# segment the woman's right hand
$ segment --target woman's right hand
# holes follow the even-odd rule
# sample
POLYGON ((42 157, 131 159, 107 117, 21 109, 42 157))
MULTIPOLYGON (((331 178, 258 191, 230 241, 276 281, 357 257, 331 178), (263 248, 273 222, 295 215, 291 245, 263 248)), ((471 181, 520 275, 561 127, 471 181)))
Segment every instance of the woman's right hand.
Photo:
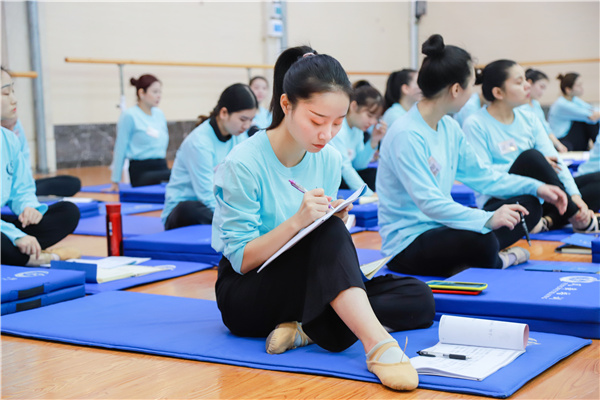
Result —
POLYGON ((15 240, 15 244, 19 251, 23 254, 29 255, 30 256, 34 256, 34 258, 39 258, 41 254, 41 247, 38 241, 34 236, 27 235, 15 240))
POLYGON ((103 189, 100 191, 105 192, 114 192, 118 193, 119 191, 119 184, 114 182, 113 182, 109 188, 103 189))
POLYGON ((528 215, 529 213, 527 209, 521 205, 515 204, 505 204, 496 210, 492 216, 485 225, 488 229, 496 230, 502 227, 506 227, 512 230, 521 222, 521 217, 519 212, 523 213, 524 215, 528 215))
POLYGON ((324 190, 320 188, 308 191, 304 194, 302 203, 298 211, 294 216, 299 229, 302 229, 309 225, 313 222, 327 213, 329 209, 329 204, 331 200, 330 196, 325 196, 324 190))

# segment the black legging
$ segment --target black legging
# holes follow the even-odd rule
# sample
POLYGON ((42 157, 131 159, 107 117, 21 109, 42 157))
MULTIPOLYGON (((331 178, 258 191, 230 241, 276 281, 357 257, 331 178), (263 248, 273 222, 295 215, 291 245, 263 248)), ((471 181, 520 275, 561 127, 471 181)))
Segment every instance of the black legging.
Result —
POLYGON ((589 141, 595 142, 597 136, 599 131, 600 123, 590 124, 579 121, 573 121, 570 129, 566 136, 560 139, 559 139, 562 144, 566 146, 569 151, 585 151, 589 150, 589 141))
POLYGON ((600 212, 600 172, 596 172, 587 174, 580 175, 575 178, 575 182, 581 192, 582 198, 589 208, 595 212, 600 212))
POLYGON ((146 160, 130 160, 129 170, 131 185, 133 187, 152 185, 159 184, 162 182, 168 182, 170 177, 170 170, 167 166, 166 159, 148 159, 146 160))
POLYGON ((63 175, 53 177, 37 179, 35 182, 36 186, 36 195, 41 196, 55 195, 56 196, 72 196, 81 190, 81 182, 79 178, 73 176, 63 175))
MULTIPOLYGON (((565 191, 565 187, 559 178, 556 172, 544 156, 538 151, 534 149, 530 149, 521 153, 510 168, 509 173, 530 177, 545 183, 555 185, 565 191)), ((559 228, 567 224, 569 219, 580 210, 568 195, 568 200, 567 211, 561 216, 557 208, 550 203, 545 202, 543 206, 543 215, 551 218, 553 223, 552 226, 554 229, 559 228)), ((583 186, 578 186, 582 194, 582 198, 586 204, 598 204, 600 201, 599 196, 600 174, 589 174, 593 176, 574 180, 577 185, 578 181, 583 186)))
POLYGON ((199 201, 183 201, 178 204, 170 213, 165 222, 165 230, 168 230, 193 225, 208 224, 212 223, 213 214, 212 210, 199 201))
MULTIPOLYGON (((358 174, 372 191, 376 193, 376 184, 375 186, 377 168, 368 168, 356 171, 358 174)), ((340 189, 349 189, 348 185, 343 178, 340 185, 340 189)))
MULTIPOLYGON (((485 234, 464 230, 453 229, 445 226, 429 230, 421 234, 406 248, 392 259, 388 264, 388 268, 394 271, 406 274, 448 277, 470 267, 502 269, 502 261, 498 255, 499 251, 513 244, 525 235, 520 223, 512 231, 505 227, 485 234)), ((524 195, 506 199, 485 207, 486 211, 494 211, 503 204, 515 204, 517 201, 530 212, 525 218, 528 229, 532 229, 540 220, 542 213, 542 208, 537 198, 529 195, 524 195)))
MULTIPOLYGON (((51 204, 41 220, 37 225, 28 225, 24 229, 16 216, 10 216, 2 215, 2 220, 11 223, 28 235, 35 237, 43 250, 55 244, 74 231, 79 221, 80 215, 79 209, 75 204, 64 201, 51 204)), ((1 248, 2 264, 21 266, 26 265, 29 260, 29 256, 22 253, 19 250, 3 232, 1 238, 1 248)))
POLYGON ((405 278, 389 275, 363 283, 356 251, 351 237, 340 218, 332 217, 279 257, 258 274, 256 269, 242 276, 234 271, 229 261, 225 257, 220 261, 216 290, 217 303, 222 314, 223 322, 234 335, 254 337, 265 337, 280 323, 292 321, 302 321, 304 331, 316 344, 330 351, 342 351, 358 340, 335 312, 330 304, 341 292, 352 287, 365 289, 376 316, 383 325, 394 330, 404 330, 429 327, 435 314, 433 297, 427 285, 414 278, 405 278))

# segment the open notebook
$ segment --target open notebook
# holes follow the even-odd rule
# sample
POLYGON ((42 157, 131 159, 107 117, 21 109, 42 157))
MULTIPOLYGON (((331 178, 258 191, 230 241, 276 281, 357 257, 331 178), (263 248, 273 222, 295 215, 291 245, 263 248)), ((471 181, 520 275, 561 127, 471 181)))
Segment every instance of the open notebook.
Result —
POLYGON ((443 315, 439 325, 439 341, 435 346, 419 351, 420 356, 411 358, 411 363, 419 374, 444 376, 449 377, 481 381, 501 368, 507 365, 524 353, 529 337, 529 329, 527 324, 514 323, 499 321, 443 315))

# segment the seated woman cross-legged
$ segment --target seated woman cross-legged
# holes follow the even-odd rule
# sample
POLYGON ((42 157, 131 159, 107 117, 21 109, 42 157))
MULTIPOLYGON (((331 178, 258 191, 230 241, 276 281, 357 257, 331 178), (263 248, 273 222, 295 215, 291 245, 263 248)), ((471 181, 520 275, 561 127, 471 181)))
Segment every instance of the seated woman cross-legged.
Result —
MULTIPOLYGON (((570 222, 576 232, 596 233, 600 231, 598 218, 587 205, 599 203, 600 174, 593 174, 584 178, 573 178, 567 166, 562 163, 544 127, 534 113, 521 107, 529 101, 531 84, 527 81, 524 69, 513 60, 498 60, 487 65, 482 74, 482 90, 485 98, 492 103, 468 118, 463 128, 466 136, 484 164, 497 171, 529 177, 561 188, 567 195, 567 209, 563 215, 555 206, 549 203, 543 204, 543 218, 533 232, 560 228, 570 222)), ((507 197, 509 193, 501 193, 492 197, 477 194, 478 204, 486 210, 494 210, 509 200, 501 200, 507 197)))
POLYGON ((200 123, 185 139, 178 150, 175 159, 169 182, 166 188, 165 205, 162 215, 162 220, 166 230, 192 225, 211 224, 216 201, 213 191, 213 183, 214 171, 217 166, 237 144, 248 138, 246 132, 255 116, 258 105, 256 97, 247 85, 238 83, 230 86, 224 90, 209 117, 200 116, 200 123))
POLYGON ((394 124, 383 139, 377 177, 379 201, 379 221, 383 255, 394 257, 387 265, 392 270, 408 274, 449 276, 470 267, 503 269, 527 261, 530 253, 519 247, 506 248, 519 240, 525 234, 521 225, 521 212, 529 229, 537 224, 541 216, 541 206, 536 196, 556 205, 562 213, 566 207, 566 195, 560 188, 533 179, 496 171, 481 162, 465 137, 458 123, 447 114, 458 111, 470 97, 475 77, 472 59, 466 51, 456 46, 445 45, 440 35, 433 35, 421 46, 425 57, 417 79, 425 98, 394 124), (465 207, 453 201, 450 192, 455 179, 477 191, 495 196, 512 197, 510 203, 499 206, 494 212, 465 207))
MULTIPOLYGON (((341 155, 327 143, 339 130, 349 108, 351 88, 347 75, 339 63, 330 56, 315 53, 310 47, 289 48, 280 55, 275 65, 272 104, 273 119, 270 127, 257 133, 234 148, 217 168, 214 180, 216 204, 212 227, 212 247, 224 255, 219 265, 216 293, 217 303, 224 323, 233 334, 251 337, 266 337, 266 352, 278 354, 313 342, 326 350, 341 352, 360 339, 366 354, 367 368, 377 376, 385 386, 398 390, 412 390, 418 386, 418 375, 389 331, 430 327, 435 313, 432 293, 426 284, 414 278, 388 275, 363 282, 355 246, 345 224, 350 206, 330 218, 277 258, 259 273, 258 268, 301 230, 328 212, 331 199, 335 197, 341 180, 341 155), (303 194, 290 185, 289 179, 312 189, 303 194)), ((339 205, 344 200, 334 200, 331 206, 339 205)))

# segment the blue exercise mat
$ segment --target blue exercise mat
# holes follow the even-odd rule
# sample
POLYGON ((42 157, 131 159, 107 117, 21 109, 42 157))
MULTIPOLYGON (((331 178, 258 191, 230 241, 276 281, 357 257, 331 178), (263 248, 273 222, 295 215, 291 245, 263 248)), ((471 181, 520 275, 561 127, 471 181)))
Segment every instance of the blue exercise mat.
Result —
MULTIPOLYGON (((148 212, 162 210, 165 204, 155 203, 144 203, 130 202, 121 203, 121 215, 127 215, 138 214, 148 212)), ((106 215, 106 208, 104 204, 100 204, 99 215, 106 215)))
POLYGON ((164 204, 165 200, 166 184, 159 184, 157 185, 144 186, 138 187, 121 189, 119 193, 120 201, 123 202, 132 202, 155 203, 159 203, 164 204))
POLYGON ((479 295, 471 296, 444 294, 435 294, 436 310, 439 313, 504 320, 528 323, 533 330, 591 338, 600 338, 600 280, 596 275, 575 273, 526 271, 509 269, 505 270, 470 268, 447 279, 453 281, 476 282, 488 283, 488 287, 479 295))
MULTIPOLYGON (((123 232, 123 236, 126 237, 141 235, 155 233, 164 231, 164 227, 160 218, 159 217, 155 217, 128 215, 123 215, 122 218, 123 232)), ((80 220, 78 225, 73 233, 79 235, 102 236, 106 236, 106 216, 97 216, 95 217, 80 219, 80 220)))
POLYGON ((377 226, 378 222, 378 202, 355 205, 349 213, 355 215, 356 219, 356 225, 362 227, 372 227, 377 226))
POLYGON ((0 265, 0 273, 2 281, 0 286, 1 296, 1 303, 10 302, 25 299, 44 294, 75 286, 82 286, 85 282, 85 273, 76 271, 51 270, 48 268, 36 267, 24 267, 0 265))
MULTIPOLYGON (((38 339, 136 352, 261 369, 322 375, 377 383, 377 378, 367 370, 362 345, 358 342, 341 353, 330 353, 313 344, 278 355, 268 355, 264 349, 265 338, 243 338, 232 335, 223 324, 215 301, 129 292, 116 291, 104 293, 31 311, 10 315, 2 319, 2 333, 38 339)), ((420 388, 507 398, 530 380, 562 359, 592 342, 573 337, 531 332, 530 337, 537 345, 528 347, 526 352, 513 362, 482 381, 475 381, 424 375, 420 376, 420 388)), ((438 340, 438 326, 436 322, 431 328, 391 334, 402 344, 408 336, 407 354, 412 357, 420 349, 434 345, 438 340)))
MULTIPOLYGON (((78 285, 38 295, 33 297, 2 303, 0 314, 2 315, 25 311, 47 306, 61 302, 78 298, 85 296, 85 285, 78 285)), ((2 319, 4 322, 4 317, 2 319)))
POLYGON ((465 185, 461 184, 453 184, 451 191, 451 195, 454 201, 462 205, 469 207, 477 208, 475 193, 472 189, 465 185))
POLYGON ((530 240, 555 241, 561 241, 569 236, 573 235, 573 230, 571 226, 560 229, 547 231, 548 232, 542 232, 534 234, 530 234, 530 240))
MULTIPOLYGON (((80 218, 86 218, 100 215, 99 208, 99 202, 94 201, 87 203, 74 203, 78 208, 80 212, 80 218)), ((8 206, 3 206, 0 212, 3 215, 8 215, 13 216, 15 215, 12 211, 8 206)), ((52 200, 48 201, 42 201, 41 203, 49 205, 54 204, 62 200, 52 200)))
MULTIPOLYGON (((113 191, 108 191, 112 185, 113 184, 109 183, 107 184, 85 186, 80 189, 80 192, 97 193, 118 193, 113 191)), ((131 189, 131 185, 127 183, 119 183, 119 190, 124 190, 131 189)))
POLYGON ((95 294, 108 291, 113 291, 125 289, 169 279, 186 275, 213 268, 214 264, 167 260, 158 260, 154 259, 141 263, 140 265, 154 266, 163 265, 175 265, 176 269, 162 271, 146 275, 117 280, 103 283, 85 283, 85 294, 95 294))
POLYGON ((186 227, 128 238, 124 239, 124 255, 136 257, 150 257, 154 259, 193 261, 206 263, 217 264, 221 258, 221 254, 214 251, 211 246, 211 225, 194 225, 186 227))

